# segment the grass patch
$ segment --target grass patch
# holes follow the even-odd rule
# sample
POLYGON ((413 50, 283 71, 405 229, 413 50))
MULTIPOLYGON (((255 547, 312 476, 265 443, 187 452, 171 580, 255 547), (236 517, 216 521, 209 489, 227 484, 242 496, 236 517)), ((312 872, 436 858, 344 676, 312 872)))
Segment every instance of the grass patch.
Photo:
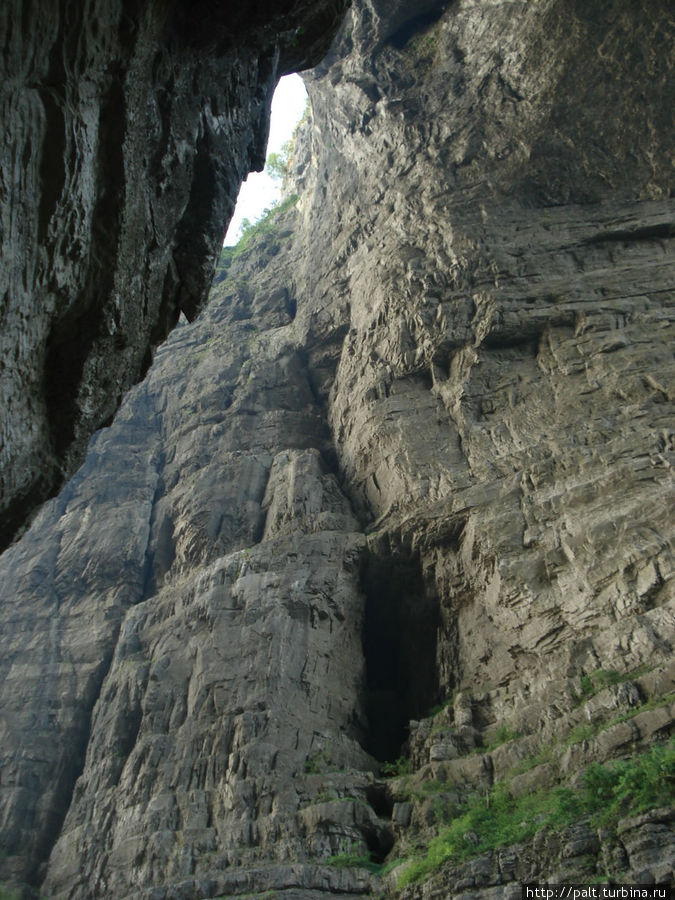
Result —
POLYGON ((339 868, 363 868, 375 874, 380 874, 382 866, 371 859, 370 855, 359 855, 352 853, 344 853, 331 856, 326 862, 327 865, 339 868))
POLYGON ((606 765, 592 764, 586 771, 584 777, 584 794, 595 824, 609 825, 618 818, 630 814, 637 814, 675 801, 675 737, 667 743, 653 745, 649 751, 633 759, 616 761, 606 765))
POLYGON ((569 731, 565 740, 565 745, 570 746, 590 739, 601 729, 601 723, 592 723, 584 722, 576 725, 569 731))
POLYGON ((581 679, 581 686, 584 697, 589 697, 608 686, 620 683, 622 679, 620 674, 615 670, 606 670, 600 669, 592 673, 583 675, 581 679))
POLYGON ((20 900, 21 896, 20 892, 13 890, 0 886, 0 900, 20 900))
POLYGON ((449 787, 447 782, 444 782, 437 779, 430 779, 423 782, 418 791, 413 794, 418 799, 423 799, 438 793, 447 792, 449 787))
POLYGON ((489 850, 522 842, 531 838, 543 827, 560 829, 590 815, 595 823, 608 825, 622 817, 672 802, 675 797, 675 738, 667 744, 656 744, 645 753, 629 760, 610 763, 606 765, 594 764, 586 770, 580 790, 561 787, 540 790, 518 798, 511 796, 507 781, 496 784, 488 797, 475 795, 458 817, 431 842, 425 854, 413 860, 399 878, 399 888, 423 880, 446 862, 458 863, 489 850))
POLYGON ((288 197, 277 205, 266 211, 258 221, 246 226, 238 243, 233 247, 223 247, 218 266, 220 270, 227 270, 234 261, 252 247, 255 240, 261 236, 273 232, 275 227, 275 220, 283 213, 297 204, 299 196, 295 194, 288 197))
POLYGON ((504 744, 516 739, 522 736, 522 734, 514 730, 506 724, 502 724, 497 730, 489 743, 481 748, 478 748, 478 752, 482 753, 489 752, 504 744))
POLYGON ((330 754, 327 750, 319 750, 314 753, 305 760, 304 767, 305 774, 316 774, 337 773, 345 771, 334 763, 330 754))
POLYGON ((333 866, 339 868, 361 868, 381 877, 387 874, 402 861, 398 859, 392 860, 387 863, 379 863, 374 861, 370 854, 342 853, 330 857, 326 862, 327 865, 333 866))
POLYGON ((387 778, 393 778, 409 774, 411 767, 410 759, 401 756, 394 761, 382 763, 381 768, 382 775, 387 778))
POLYGON ((439 704, 432 706, 426 714, 425 718, 433 717, 454 704, 454 691, 451 691, 444 701, 439 704))
POLYGON ((601 726, 600 730, 604 730, 616 724, 628 721, 644 712, 659 708, 672 702, 675 698, 675 692, 672 692, 662 697, 655 698, 639 706, 629 710, 625 713, 613 719, 605 725, 601 726))
POLYGON ((599 669, 593 672, 583 675, 580 680, 582 696, 577 698, 577 703, 581 704, 608 686, 616 685, 631 681, 653 670, 656 666, 643 665, 635 669, 622 674, 615 670, 611 669, 607 670, 603 669, 599 669))
POLYGON ((655 698, 616 717, 606 722, 586 723, 580 723, 570 730, 565 741, 565 747, 584 741, 589 740, 597 734, 621 723, 626 722, 645 712, 662 707, 672 702, 675 697, 675 691, 664 696, 655 698))
POLYGON ((439 45, 439 40, 441 32, 440 25, 436 24, 426 32, 411 39, 408 44, 408 49, 417 57, 426 57, 435 55, 439 45))
POLYGON ((526 757, 509 771, 508 776, 512 777, 523 774, 541 765, 552 762, 554 758, 554 754, 553 747, 549 745, 533 755, 526 757))
POLYGON ((431 842, 425 855, 417 859, 402 873, 399 883, 400 887, 422 880, 447 861, 460 862, 493 848, 521 842, 530 838, 544 825, 563 826, 582 816, 583 812, 573 792, 564 788, 559 788, 554 791, 539 791, 518 799, 512 798, 505 782, 494 786, 488 800, 482 795, 474 797, 467 805, 465 812, 459 816, 431 842))

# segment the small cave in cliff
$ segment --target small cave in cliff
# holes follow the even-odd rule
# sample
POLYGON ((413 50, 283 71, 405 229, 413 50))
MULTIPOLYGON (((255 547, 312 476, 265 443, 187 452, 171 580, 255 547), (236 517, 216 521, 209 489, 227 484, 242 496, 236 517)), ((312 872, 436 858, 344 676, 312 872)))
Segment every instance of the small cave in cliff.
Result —
POLYGON ((362 585, 366 599, 365 619, 363 640, 366 669, 368 731, 366 750, 381 762, 394 760, 401 756, 407 737, 409 720, 424 716, 438 700, 439 688, 436 654, 439 619, 438 604, 425 587, 418 555, 394 546, 387 540, 372 548, 362 576, 362 585))
POLYGON ((431 8, 425 11, 420 12, 405 20, 388 38, 388 43, 395 47, 396 49, 401 50, 415 37, 426 31, 439 20, 445 11, 449 4, 448 2, 432 3, 431 8))

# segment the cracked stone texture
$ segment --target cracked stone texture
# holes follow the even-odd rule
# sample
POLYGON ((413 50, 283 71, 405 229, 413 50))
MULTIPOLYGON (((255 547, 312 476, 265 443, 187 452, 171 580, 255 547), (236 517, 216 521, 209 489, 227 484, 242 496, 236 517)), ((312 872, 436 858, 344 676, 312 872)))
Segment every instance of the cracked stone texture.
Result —
POLYGON ((311 82, 316 142, 329 146, 315 172, 319 186, 344 159, 341 191, 313 194, 322 211, 320 227, 333 231, 333 254, 344 280, 335 291, 350 307, 349 327, 330 397, 329 417, 345 482, 359 514, 379 533, 393 534, 419 555, 428 593, 438 598, 441 619, 436 642, 440 695, 456 688, 484 691, 483 725, 509 718, 518 730, 536 728, 570 704, 570 678, 593 668, 630 669, 672 653, 673 283, 672 119, 663 102, 672 95, 671 63, 662 43, 673 27, 664 5, 653 20, 646 8, 548 3, 454 3, 434 24, 391 30, 379 4, 368 4, 377 34, 364 48, 356 25, 343 39, 354 48, 311 82))
MULTIPOLYGON (((1 880, 39 884, 48 897, 193 898, 275 892, 289 900, 397 891, 362 870, 327 865, 334 853, 403 855, 429 832, 419 810, 375 777, 376 760, 398 757, 405 734, 416 778, 451 777, 459 792, 488 787, 524 758, 590 722, 597 731, 517 782, 521 792, 577 775, 591 761, 630 756, 673 732, 672 398, 673 372, 672 27, 668 4, 459 1, 453 4, 356 2, 330 55, 307 79, 313 114, 297 140, 289 186, 301 199, 218 273, 209 308, 191 325, 179 326, 159 352, 146 381, 131 392, 112 425, 94 438, 85 465, 1 560, 1 880), (636 675, 584 699, 584 679, 611 669, 636 675), (478 755, 503 724, 522 737, 478 755), (453 696, 453 702, 434 720, 427 711, 453 696)), ((612 844, 580 824, 568 835, 543 835, 534 849, 538 880, 554 881, 564 857, 567 882, 629 870, 639 881, 672 879, 669 817, 654 813, 612 844)), ((507 897, 522 873, 507 850, 470 863, 463 896, 507 897)), ((433 889, 447 896, 450 872, 433 889)))
POLYGON ((617 836, 608 829, 598 832, 584 824, 569 827, 560 833, 549 835, 542 833, 529 843, 483 855, 467 864, 446 870, 423 886, 413 886, 399 893, 402 900, 515 900, 521 896, 521 884, 529 883, 569 884, 572 878, 578 884, 587 883, 596 877, 595 862, 605 859, 609 870, 628 872, 623 883, 646 885, 656 883, 649 878, 656 871, 662 876, 655 882, 661 885, 672 884, 672 862, 675 851, 675 814, 671 808, 661 808, 636 817, 618 821, 617 836), (663 864, 664 860, 670 860, 670 866, 663 864))
POLYGON ((362 747, 366 730, 364 662, 361 639, 364 604, 360 572, 367 541, 337 480, 330 435, 304 359, 294 340, 287 295, 270 279, 268 290, 248 299, 228 292, 193 325, 181 325, 161 349, 145 382, 131 391, 113 425, 94 437, 85 464, 57 498, 45 505, 28 533, 1 558, 8 580, 3 587, 2 732, 3 880, 41 882, 50 850, 51 860, 41 891, 48 896, 168 897, 179 888, 194 897, 256 889, 343 890, 358 896, 370 885, 367 873, 331 870, 320 861, 353 845, 389 847, 389 822, 382 822, 365 799, 373 793, 375 762, 362 747), (303 809, 320 810, 329 785, 336 802, 317 818, 303 809))
POLYGON ((344 0, 289 0, 280 4, 265 0, 239 12, 210 2, 93 0, 68 3, 10 0, 0 9, 0 119, 5 137, 0 154, 1 251, 0 270, 0 546, 3 550, 37 505, 55 492, 82 461, 90 435, 112 417, 124 393, 148 368, 153 347, 166 336, 182 311, 192 319, 207 297, 216 257, 241 182, 250 169, 263 167, 271 96, 279 75, 315 64, 327 48, 346 6, 344 0))

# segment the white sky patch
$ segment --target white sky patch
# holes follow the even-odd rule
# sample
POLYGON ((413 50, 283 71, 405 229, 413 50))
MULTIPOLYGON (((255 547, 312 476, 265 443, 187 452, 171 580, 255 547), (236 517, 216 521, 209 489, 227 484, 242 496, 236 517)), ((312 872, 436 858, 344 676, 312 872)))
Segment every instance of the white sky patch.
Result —
MULTIPOLYGON (((291 138, 294 130, 303 115, 307 99, 307 92, 299 75, 294 74, 281 78, 274 93, 271 110, 270 135, 267 148, 267 154, 280 151, 283 144, 291 138)), ((247 219, 252 222, 260 218, 263 212, 280 199, 281 184, 268 176, 265 172, 259 173, 251 173, 241 187, 233 216, 223 243, 228 246, 236 244, 239 239, 242 220, 247 219)))

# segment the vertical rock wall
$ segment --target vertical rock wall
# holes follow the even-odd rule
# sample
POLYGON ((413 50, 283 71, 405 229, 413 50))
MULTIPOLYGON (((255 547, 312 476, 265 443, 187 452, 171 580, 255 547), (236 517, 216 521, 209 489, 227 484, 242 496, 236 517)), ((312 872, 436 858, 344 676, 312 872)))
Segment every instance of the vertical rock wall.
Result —
MULTIPOLYGON (((362 637, 364 608, 361 574, 366 542, 335 474, 335 457, 318 386, 308 358, 294 337, 294 297, 276 283, 278 271, 253 294, 232 286, 193 326, 180 326, 162 348, 145 382, 131 392, 111 427, 96 435, 84 465, 55 501, 46 504, 28 533, 3 555, 2 740, 3 880, 38 882, 46 896, 111 897, 205 896, 263 889, 366 890, 368 878, 327 868, 323 861, 348 841, 388 850, 389 831, 365 800, 377 791, 372 773, 377 764, 365 750, 367 725, 362 637), (315 814, 327 795, 326 778, 332 783, 331 804, 317 822, 315 814)), ((337 345, 321 350, 334 368, 337 345)))
POLYGON ((119 0, 26 2, 5 2, 0 13, 0 119, 5 137, 1 154, 2 256, 0 260, 0 546, 5 547, 40 501, 53 494, 81 460, 91 433, 111 418, 127 388, 148 368, 153 348, 177 321, 181 309, 191 319, 207 297, 216 255, 242 179, 250 169, 263 166, 271 95, 279 75, 314 63, 327 48, 345 5, 340 0, 258 4, 249 12, 232 12, 220 4, 171 2, 123 3, 119 0))

